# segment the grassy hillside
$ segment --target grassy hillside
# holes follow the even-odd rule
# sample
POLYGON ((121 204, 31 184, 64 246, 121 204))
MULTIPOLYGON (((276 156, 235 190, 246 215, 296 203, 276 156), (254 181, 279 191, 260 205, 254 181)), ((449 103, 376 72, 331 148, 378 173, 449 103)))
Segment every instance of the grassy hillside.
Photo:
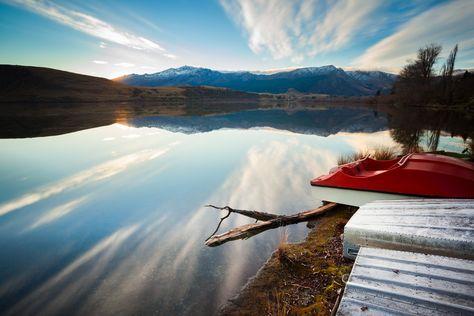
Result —
POLYGON ((53 69, 36 67, 5 65, 0 65, 0 102, 86 102, 109 101, 126 101, 141 100, 145 99, 150 101, 168 99, 168 101, 176 101, 182 98, 182 89, 174 87, 152 88, 138 88, 129 86, 107 79, 77 74, 53 69))

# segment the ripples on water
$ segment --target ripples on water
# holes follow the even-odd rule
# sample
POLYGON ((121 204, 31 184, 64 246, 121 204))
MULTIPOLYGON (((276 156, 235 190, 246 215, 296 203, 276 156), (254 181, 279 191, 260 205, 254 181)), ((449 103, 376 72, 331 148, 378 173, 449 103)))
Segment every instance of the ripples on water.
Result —
MULTIPOLYGON (((280 213, 291 213, 318 206, 320 202, 311 198, 309 180, 335 166, 338 155, 381 145, 396 145, 380 119, 366 120, 366 112, 356 124, 343 123, 340 131, 330 130, 322 136, 290 132, 284 120, 271 128, 238 129, 231 125, 229 129, 222 129, 222 118, 192 122, 192 129, 183 119, 161 118, 132 121, 133 127, 116 124, 54 137, 0 140, 0 298, 0 311, 18 315, 42 312, 46 314, 117 314, 145 313, 205 315, 217 310, 220 305, 235 294, 266 260, 278 244, 279 230, 270 231, 245 241, 232 242, 216 248, 206 248, 202 243, 218 222, 219 212, 201 207, 208 203, 280 213)), ((441 136, 440 147, 456 151, 462 150, 462 140, 441 136)), ((306 234, 305 224, 289 227, 290 240, 301 240, 306 234)), ((234 215, 223 224, 221 231, 252 221, 234 215)), ((245 126, 273 126, 262 121, 245 126)))

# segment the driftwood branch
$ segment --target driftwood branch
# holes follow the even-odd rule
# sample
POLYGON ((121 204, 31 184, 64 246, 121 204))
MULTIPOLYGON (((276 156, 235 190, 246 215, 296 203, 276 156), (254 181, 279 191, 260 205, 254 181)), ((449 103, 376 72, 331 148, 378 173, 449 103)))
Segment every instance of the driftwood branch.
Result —
MULTIPOLYGON (((206 240, 205 244, 211 247, 218 246, 232 240, 246 239, 270 229, 311 220, 334 208, 338 204, 334 203, 328 203, 316 209, 306 211, 291 215, 276 215, 262 212, 239 210, 235 210, 229 207, 221 207, 209 206, 218 209, 226 210, 230 213, 233 212, 257 219, 257 217, 263 216, 267 218, 267 219, 261 222, 241 226, 219 235, 211 235, 211 237, 206 240)), ((222 221, 218 224, 220 225, 222 221)))
POLYGON ((280 217, 280 215, 277 215, 269 213, 264 212, 252 211, 246 210, 234 209, 228 206, 222 207, 220 207, 212 205, 206 205, 206 207, 208 207, 220 210, 226 210, 231 213, 236 213, 262 221, 265 221, 273 219, 280 217))
POLYGON ((206 242, 213 236, 216 234, 220 227, 223 221, 230 216, 231 212, 232 211, 228 211, 228 212, 225 216, 221 218, 215 230, 206 240, 206 242))

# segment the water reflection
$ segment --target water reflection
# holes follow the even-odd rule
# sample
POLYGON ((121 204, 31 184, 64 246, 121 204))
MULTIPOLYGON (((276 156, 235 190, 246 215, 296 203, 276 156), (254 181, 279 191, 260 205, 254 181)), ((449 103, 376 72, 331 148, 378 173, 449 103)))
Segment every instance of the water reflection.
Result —
POLYGON ((28 229, 34 229, 43 225, 48 224, 68 214, 75 209, 75 208, 86 200, 86 197, 81 197, 65 203, 54 208, 50 211, 38 218, 35 222, 30 225, 28 229))
POLYGON ((320 107, 309 109, 285 109, 249 110, 232 113, 216 114, 205 116, 154 116, 130 118, 127 124, 137 127, 157 127, 175 132, 192 133, 206 132, 224 128, 235 128, 246 129, 258 127, 266 127, 299 133, 327 136, 341 132, 362 132, 371 133, 389 129, 391 138, 401 145, 403 153, 422 150, 437 151, 441 135, 460 136, 465 140, 474 138, 474 118, 469 111, 439 109, 403 108, 380 106, 373 109, 362 107, 320 107))
POLYGON ((300 133, 322 135, 326 136, 344 131, 349 132, 372 132, 384 130, 388 124, 384 113, 379 113, 367 108, 335 107, 319 107, 321 108, 291 110, 287 109, 250 110, 237 112, 204 116, 152 116, 132 118, 128 121, 128 125, 139 127, 157 127, 176 132, 189 133, 205 132, 223 128, 239 128, 246 129, 256 127, 267 127, 300 133))
POLYGON ((453 136, 461 136, 464 140, 474 138, 474 118, 470 112, 466 111, 452 111, 428 109, 413 109, 409 110, 403 109, 390 109, 388 116, 388 125, 391 130, 391 136, 396 142, 400 143, 404 151, 407 152, 425 149, 432 151, 438 150, 440 143, 440 138, 442 134, 453 136))
POLYGON ((101 164, 80 172, 56 183, 39 188, 31 192, 29 192, 18 198, 0 205, 0 216, 10 212, 24 207, 60 193, 66 190, 92 182, 99 181, 113 176, 127 169, 129 166, 159 157, 167 152, 169 148, 162 148, 164 149, 150 150, 145 150, 105 162, 101 164))
MULTIPOLYGON (((273 250, 278 242, 279 231, 270 231, 245 241, 232 242, 216 248, 204 248, 203 241, 214 228, 220 213, 201 207, 206 204, 230 204, 235 207, 260 209, 278 213, 293 212, 315 207, 321 202, 311 199, 309 181, 314 176, 325 172, 336 163, 338 155, 378 145, 396 145, 387 130, 354 133, 353 127, 337 128, 335 133, 325 137, 272 129, 222 129, 204 133, 184 134, 157 128, 140 127, 136 128, 116 124, 60 136, 31 139, 0 140, 0 193, 0 312, 7 314, 150 314, 207 315, 216 311, 221 304, 237 293, 239 289, 257 270, 273 250)), ((297 240, 305 237, 306 229, 303 223, 290 228, 290 239, 297 240)), ((243 217, 232 216, 221 229, 251 222, 243 217)), ((440 147, 461 141, 440 134, 440 147)), ((362 124, 357 130, 373 128, 362 124)))

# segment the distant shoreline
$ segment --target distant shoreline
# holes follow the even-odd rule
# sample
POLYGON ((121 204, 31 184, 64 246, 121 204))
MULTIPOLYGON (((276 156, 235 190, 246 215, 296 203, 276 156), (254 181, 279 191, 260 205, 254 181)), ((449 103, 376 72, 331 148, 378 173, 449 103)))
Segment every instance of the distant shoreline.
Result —
MULTIPOLYGON (((82 75, 46 68, 22 66, 0 65, 0 138, 12 138, 33 137, 57 135, 126 121, 131 118, 158 115, 186 116, 191 115, 204 115, 235 112, 244 110, 264 108, 297 109, 328 107, 361 107, 389 113, 396 111, 406 112, 408 109, 397 109, 391 96, 387 95, 375 97, 365 96, 333 96, 321 94, 306 94, 293 91, 282 94, 252 93, 206 86, 160 87, 153 88, 128 86, 108 79, 82 75)), ((465 113, 472 113, 474 108, 458 106, 448 109, 465 113)), ((426 107, 417 109, 444 110, 438 106, 426 107)), ((412 112, 415 107, 407 111, 412 112)))

